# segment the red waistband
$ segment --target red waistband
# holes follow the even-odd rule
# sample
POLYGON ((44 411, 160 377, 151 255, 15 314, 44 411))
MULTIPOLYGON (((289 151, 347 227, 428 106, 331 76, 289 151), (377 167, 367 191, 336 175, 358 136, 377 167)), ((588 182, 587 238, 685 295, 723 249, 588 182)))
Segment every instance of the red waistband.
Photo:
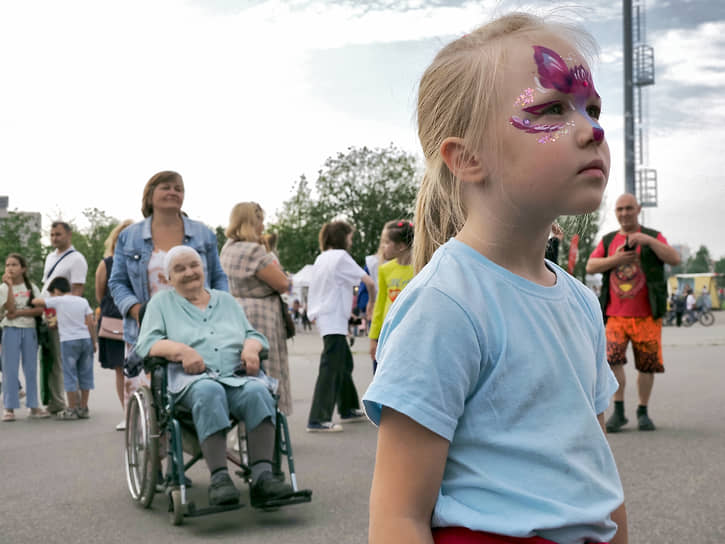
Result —
POLYGON ((554 542, 538 536, 521 538, 476 531, 461 527, 447 527, 443 528, 434 528, 432 532, 435 544, 555 544, 554 542))

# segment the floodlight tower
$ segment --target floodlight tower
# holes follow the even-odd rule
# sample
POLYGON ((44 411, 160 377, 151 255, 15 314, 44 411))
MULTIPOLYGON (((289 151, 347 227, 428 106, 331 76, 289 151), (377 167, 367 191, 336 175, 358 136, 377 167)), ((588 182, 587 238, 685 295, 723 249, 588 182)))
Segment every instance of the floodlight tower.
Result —
POLYGON ((624 69, 625 121, 625 191, 636 195, 640 204, 645 207, 657 207, 657 170, 647 167, 647 132, 646 121, 643 111, 642 87, 655 84, 654 59, 654 49, 646 43, 645 0, 623 0, 624 69))

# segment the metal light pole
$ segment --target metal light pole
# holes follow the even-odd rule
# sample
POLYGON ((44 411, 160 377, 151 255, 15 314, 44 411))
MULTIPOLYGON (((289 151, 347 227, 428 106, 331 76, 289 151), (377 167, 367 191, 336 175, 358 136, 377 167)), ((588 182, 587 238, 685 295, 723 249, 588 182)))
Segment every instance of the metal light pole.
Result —
POLYGON ((624 84, 624 144, 625 166, 625 192, 636 195, 635 182, 634 123, 633 106, 634 102, 633 81, 633 49, 632 14, 632 0, 623 0, 623 30, 624 84))

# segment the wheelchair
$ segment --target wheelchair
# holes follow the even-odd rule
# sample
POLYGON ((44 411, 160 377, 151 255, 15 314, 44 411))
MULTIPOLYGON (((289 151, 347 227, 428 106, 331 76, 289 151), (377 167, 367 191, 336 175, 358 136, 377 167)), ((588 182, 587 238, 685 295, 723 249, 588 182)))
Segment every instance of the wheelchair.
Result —
MULTIPOLYGON (((155 356, 144 360, 144 368, 151 376, 151 387, 145 386, 136 391, 130 399, 127 407, 124 458, 128 488, 133 500, 144 508, 150 508, 159 484, 164 488, 168 503, 169 520, 174 525, 182 525, 183 519, 239 509, 245 506, 241 501, 237 504, 210 506, 200 509, 188 498, 185 472, 203 457, 190 412, 174 403, 173 395, 168 394, 166 365, 170 362, 155 356), (167 447, 167 472, 161 483, 157 481, 161 473, 161 449, 167 447), (192 457, 189 461, 184 462, 184 453, 192 457)), ((291 496, 281 499, 271 500, 258 507, 263 510, 274 510, 280 507, 311 502, 312 491, 308 489, 299 489, 294 468, 294 460, 286 416, 276 409, 275 444, 272 462, 273 474, 279 478, 284 478, 283 456, 286 460, 290 484, 294 492, 291 496)), ((239 446, 238 451, 227 449, 227 459, 239 468, 235 473, 251 485, 251 474, 246 453, 246 432, 241 424, 232 420, 239 446)))

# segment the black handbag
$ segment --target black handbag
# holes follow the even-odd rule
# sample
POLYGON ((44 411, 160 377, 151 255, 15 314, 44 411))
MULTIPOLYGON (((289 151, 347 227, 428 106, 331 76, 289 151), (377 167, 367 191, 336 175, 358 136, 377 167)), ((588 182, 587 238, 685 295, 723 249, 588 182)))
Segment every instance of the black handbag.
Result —
POLYGON ((278 294, 279 299, 285 326, 286 336, 287 339, 294 337, 296 333, 295 325, 291 315, 282 297, 278 294))

